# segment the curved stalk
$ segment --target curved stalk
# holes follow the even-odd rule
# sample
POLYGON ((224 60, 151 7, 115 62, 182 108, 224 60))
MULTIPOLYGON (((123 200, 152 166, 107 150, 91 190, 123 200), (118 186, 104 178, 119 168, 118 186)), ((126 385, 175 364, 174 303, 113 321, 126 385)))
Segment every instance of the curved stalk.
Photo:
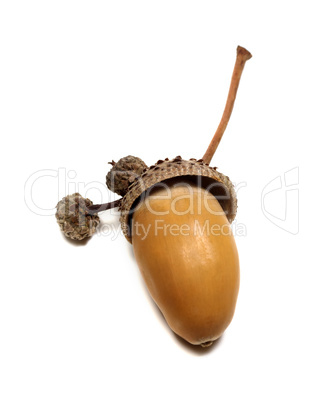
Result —
POLYGON ((240 80, 246 61, 252 57, 251 53, 242 47, 238 46, 237 49, 237 55, 235 64, 233 72, 229 91, 224 111, 221 120, 212 140, 207 150, 202 159, 205 163, 209 164, 219 144, 224 133, 230 118, 233 108, 240 80))

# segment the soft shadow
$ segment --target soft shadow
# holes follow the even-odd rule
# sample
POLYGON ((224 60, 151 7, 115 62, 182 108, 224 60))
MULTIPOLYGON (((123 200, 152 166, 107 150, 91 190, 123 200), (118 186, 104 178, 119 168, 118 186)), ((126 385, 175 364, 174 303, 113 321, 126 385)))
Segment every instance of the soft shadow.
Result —
MULTIPOLYGON (((132 260, 136 262, 135 255, 134 257, 134 252, 132 244, 127 241, 126 240, 126 245, 128 253, 128 254, 131 258, 132 260)), ((137 263, 136 264, 137 266, 137 263)))
POLYGON ((65 236, 61 231, 61 233, 62 237, 66 240, 65 241, 72 245, 76 247, 83 246, 85 246, 88 242, 90 239, 90 237, 88 237, 82 240, 74 240, 65 236))
POLYGON ((203 355, 211 353, 220 346, 220 345, 222 341, 223 335, 218 339, 214 341, 212 345, 207 347, 203 347, 199 345, 193 345, 189 343, 179 336, 177 334, 173 333, 173 335, 176 341, 181 347, 187 351, 192 354, 199 355, 203 355))

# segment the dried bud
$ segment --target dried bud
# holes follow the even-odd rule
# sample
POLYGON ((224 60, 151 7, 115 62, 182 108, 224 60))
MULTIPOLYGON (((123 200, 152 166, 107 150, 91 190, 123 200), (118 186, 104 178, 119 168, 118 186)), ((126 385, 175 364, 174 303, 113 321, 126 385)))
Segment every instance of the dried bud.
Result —
POLYGON ((106 183, 108 188, 112 191, 122 196, 126 194, 128 188, 134 180, 144 172, 144 170, 148 168, 147 166, 140 158, 132 156, 128 156, 120 159, 117 163, 111 162, 113 166, 106 176, 106 183))
POLYGON ((78 192, 65 197, 60 201, 58 203, 56 207, 57 211, 55 215, 60 228, 65 235, 66 236, 74 240, 82 240, 93 235, 99 223, 99 218, 97 214, 90 214, 87 208, 93 204, 91 200, 83 198, 78 192))

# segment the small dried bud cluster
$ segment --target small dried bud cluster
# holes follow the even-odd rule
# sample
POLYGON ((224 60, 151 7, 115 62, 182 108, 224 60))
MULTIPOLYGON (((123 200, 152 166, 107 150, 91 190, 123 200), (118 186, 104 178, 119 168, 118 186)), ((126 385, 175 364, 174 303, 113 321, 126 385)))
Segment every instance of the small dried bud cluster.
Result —
POLYGON ((116 164, 114 161, 110 162, 113 166, 106 176, 106 183, 108 188, 112 191, 122 196, 126 194, 129 186, 133 183, 136 178, 140 176, 148 167, 140 158, 132 156, 122 157, 116 164))
POLYGON ((83 240, 84 238, 92 236, 95 232, 100 221, 97 214, 90 213, 89 209, 87 208, 93 204, 91 200, 83 198, 78 192, 65 197, 60 201, 58 203, 56 207, 57 211, 55 215, 60 228, 66 237, 68 237, 74 240, 83 240))

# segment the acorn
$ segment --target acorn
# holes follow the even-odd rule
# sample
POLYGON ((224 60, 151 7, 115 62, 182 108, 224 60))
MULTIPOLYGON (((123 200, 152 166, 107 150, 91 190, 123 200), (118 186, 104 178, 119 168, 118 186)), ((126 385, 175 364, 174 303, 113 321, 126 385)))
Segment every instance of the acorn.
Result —
POLYGON ((233 185, 228 177, 209 165, 227 126, 233 107, 241 75, 245 64, 252 56, 245 48, 237 47, 237 56, 225 109, 217 130, 207 150, 202 159, 183 160, 179 155, 173 159, 160 160, 139 176, 130 184, 121 202, 120 209, 121 213, 120 220, 123 232, 128 241, 132 243, 135 257, 150 294, 160 309, 171 329, 182 338, 194 345, 209 346, 221 336, 233 318, 239 289, 239 262, 237 249, 230 225, 236 216, 237 200, 233 185))
POLYGON ((110 162, 113 166, 107 177, 107 187, 124 198, 102 205, 87 205, 87 213, 94 215, 103 210, 118 207, 120 211, 120 221, 122 230, 127 240, 132 244, 135 257, 150 294, 162 313, 170 327, 177 335, 194 345, 209 346, 222 335, 233 318, 239 289, 239 261, 237 249, 230 225, 236 216, 237 208, 237 199, 233 184, 228 177, 209 165, 227 126, 234 105, 239 83, 245 64, 252 56, 245 48, 239 47, 223 116, 211 142, 202 159, 193 159, 185 160, 180 156, 170 159, 159 160, 148 168, 141 159, 131 156, 123 158, 118 162, 110 162))
POLYGON ((216 197, 210 191, 189 178, 182 176, 177 178, 156 185, 140 200, 131 217, 131 239, 135 257, 150 294, 160 309, 171 329, 178 335, 193 345, 210 346, 212 342, 221 336, 233 318, 239 287, 239 265, 237 249, 228 219, 216 197))

